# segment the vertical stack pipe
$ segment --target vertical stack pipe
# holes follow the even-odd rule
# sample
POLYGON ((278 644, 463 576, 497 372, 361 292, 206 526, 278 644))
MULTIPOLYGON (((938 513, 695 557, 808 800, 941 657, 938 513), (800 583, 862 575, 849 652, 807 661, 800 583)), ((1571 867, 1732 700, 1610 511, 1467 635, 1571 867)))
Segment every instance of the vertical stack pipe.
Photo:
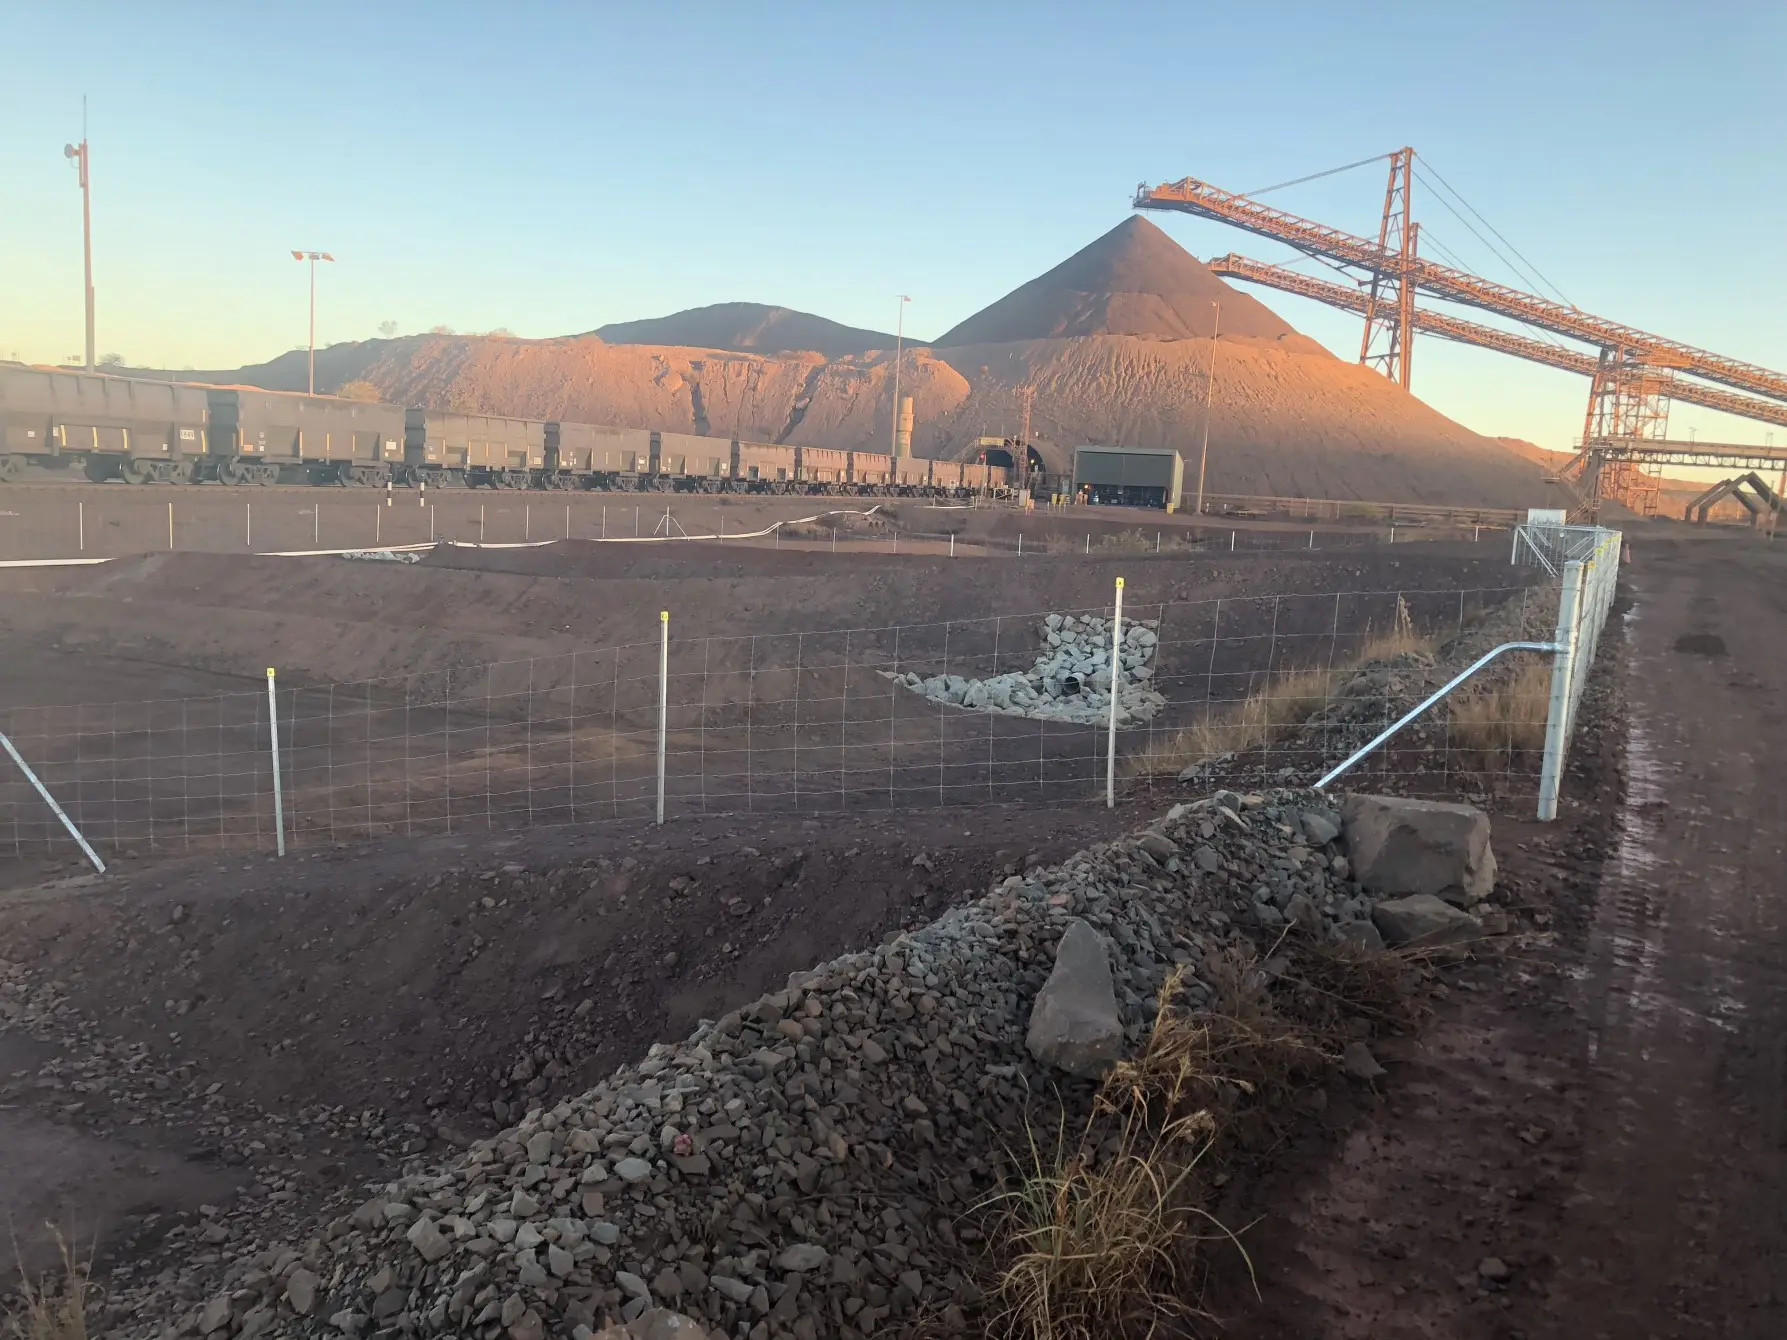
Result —
POLYGON ((914 400, 912 396, 904 396, 899 400, 897 423, 894 447, 894 456, 898 459, 910 458, 914 421, 914 400))

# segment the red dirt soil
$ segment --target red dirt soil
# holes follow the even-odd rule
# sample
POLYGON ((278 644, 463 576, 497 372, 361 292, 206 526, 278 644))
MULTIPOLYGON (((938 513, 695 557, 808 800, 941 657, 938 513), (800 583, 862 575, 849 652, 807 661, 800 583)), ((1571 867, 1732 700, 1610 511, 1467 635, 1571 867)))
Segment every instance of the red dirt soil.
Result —
POLYGON ((1390 1072, 1371 1092, 1353 1086, 1324 1116, 1328 1130, 1234 1199, 1262 1223, 1247 1237, 1261 1283, 1258 1301, 1243 1287, 1225 1288, 1221 1307, 1243 1340, 1550 1340, 1717 1337, 1770 1340, 1787 1332, 1787 1140, 1787 1065, 1787 924, 1779 898, 1787 821, 1780 772, 1787 749, 1787 655, 1783 654, 1787 553, 1736 540, 1674 541, 1641 529, 1597 695, 1573 758, 1558 825, 1498 818, 1495 843, 1503 878, 1548 931, 1461 975, 1420 1036, 1380 1055, 1390 1072))

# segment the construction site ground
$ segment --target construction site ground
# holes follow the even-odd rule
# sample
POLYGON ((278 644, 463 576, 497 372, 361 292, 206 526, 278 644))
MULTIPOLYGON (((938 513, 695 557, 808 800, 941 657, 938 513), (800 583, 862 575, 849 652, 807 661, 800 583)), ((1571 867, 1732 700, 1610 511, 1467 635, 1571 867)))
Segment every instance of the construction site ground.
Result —
MULTIPOLYGON (((281 862, 267 851, 128 857, 103 885, 66 863, 13 862, 0 903, 0 1146, 0 1214, 20 1229, 54 1219, 114 1269, 155 1270, 160 1236, 256 1192, 294 1223, 363 1181, 440 1159, 543 1097, 575 1091, 642 1049, 781 984, 788 973, 927 919, 1004 875, 1144 821, 1166 801, 1159 793, 1106 810, 1095 798, 846 816, 784 813, 312 846, 281 862)), ((1232 1334, 1251 1337, 1775 1336, 1787 1328, 1782 1217, 1787 944, 1780 915, 1783 588, 1787 557, 1746 537, 1682 540, 1640 531, 1554 825, 1537 825, 1526 807, 1494 816, 1501 875, 1538 930, 1448 977, 1420 1031, 1381 1052, 1383 1080, 1330 1085, 1298 1141, 1230 1184, 1222 1211, 1251 1253, 1258 1291, 1235 1262, 1216 1272, 1207 1301, 1232 1334)), ((652 620, 662 602, 721 632, 753 619, 781 629, 1097 605, 1121 569, 1140 600, 1286 591, 1489 585, 1507 570, 1474 546, 1420 545, 1336 555, 1203 556, 1150 568, 1122 558, 975 564, 971 581, 945 558, 562 548, 546 556, 449 556, 407 570, 170 555, 95 574, 10 573, 0 583, 0 646, 8 701, 61 702, 208 693, 256 679, 271 641, 310 679, 400 672, 449 647, 456 659, 548 654, 652 620)), ((48 1237, 19 1236, 28 1264, 47 1261, 48 1237)))

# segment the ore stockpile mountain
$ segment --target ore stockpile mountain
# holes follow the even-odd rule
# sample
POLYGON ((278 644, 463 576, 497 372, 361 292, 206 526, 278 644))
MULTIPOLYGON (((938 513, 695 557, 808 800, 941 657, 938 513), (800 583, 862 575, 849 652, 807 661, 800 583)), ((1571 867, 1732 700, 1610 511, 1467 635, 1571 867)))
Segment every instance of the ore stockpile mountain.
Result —
MULTIPOLYGON (((907 344, 899 387, 916 401, 916 453, 947 458, 971 452, 975 438, 1017 430, 1024 387, 1032 390, 1032 433, 1058 467, 1071 464, 1072 447, 1090 442, 1176 448, 1194 463, 1204 430, 1218 301, 1221 307, 1210 437, 1209 490, 1226 493, 1514 507, 1549 504, 1551 491, 1531 460, 1444 417, 1373 371, 1335 357, 1257 301, 1229 287, 1152 223, 1135 216, 926 345, 907 344)), ((864 334, 816 317, 732 304, 604 329, 632 338, 712 339, 747 348, 613 342, 598 334, 553 339, 429 336, 337 346, 317 354, 319 388, 364 379, 397 403, 842 448, 885 449, 894 399, 892 350, 763 352, 864 334)), ((303 353, 226 375, 253 384, 302 389, 303 353)))

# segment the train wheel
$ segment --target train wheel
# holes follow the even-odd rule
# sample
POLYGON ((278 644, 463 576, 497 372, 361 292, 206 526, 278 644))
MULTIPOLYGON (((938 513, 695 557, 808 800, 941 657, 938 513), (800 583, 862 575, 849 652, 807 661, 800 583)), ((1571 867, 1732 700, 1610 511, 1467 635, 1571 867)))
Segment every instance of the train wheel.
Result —
POLYGON ((0 483, 15 481, 23 472, 23 461, 19 456, 9 454, 0 456, 0 483))
POLYGON ((120 462, 120 476, 126 483, 142 485, 151 482, 157 477, 152 464, 134 459, 126 459, 120 462))
POLYGON ((217 463, 216 477, 220 483, 230 486, 237 486, 246 482, 246 475, 242 464, 238 459, 230 458, 217 463))

